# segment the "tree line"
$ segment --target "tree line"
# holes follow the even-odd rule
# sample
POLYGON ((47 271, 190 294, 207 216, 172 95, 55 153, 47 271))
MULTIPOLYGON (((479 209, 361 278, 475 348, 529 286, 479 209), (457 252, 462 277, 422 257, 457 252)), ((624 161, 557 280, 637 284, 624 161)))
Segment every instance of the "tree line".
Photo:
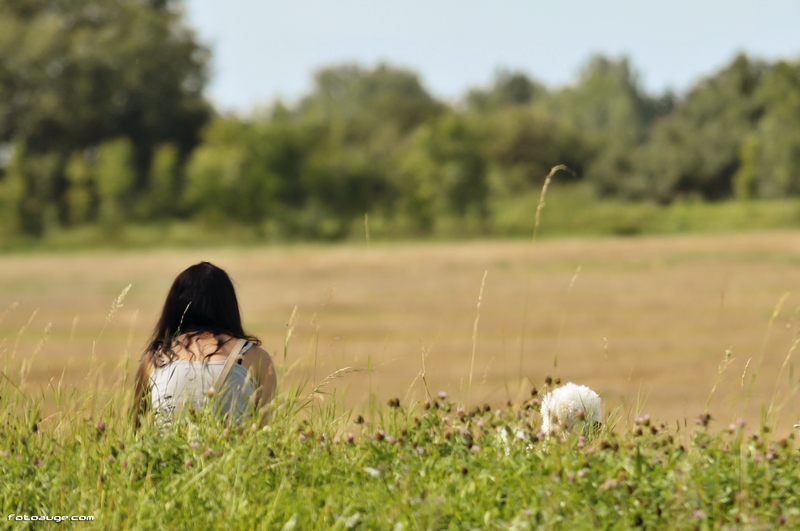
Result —
POLYGON ((210 53, 186 23, 180 2, 160 0, 4 0, 0 5, 0 232, 40 235, 53 228, 96 224, 112 232, 130 222, 143 223, 184 219, 213 223, 240 223, 287 237, 337 238, 345 236, 366 213, 402 234, 429 234, 442 216, 488 226, 504 199, 536 190, 552 166, 566 163, 576 174, 564 178, 585 180, 597 196, 668 203, 682 199, 718 200, 786 197, 800 194, 800 61, 760 61, 741 54, 682 94, 651 94, 644 90, 628 59, 593 56, 570 85, 550 88, 521 72, 500 71, 489 86, 471 89, 456 102, 441 101, 428 92, 414 71, 388 65, 337 64, 316 71, 312 90, 292 106, 280 102, 244 117, 218 114, 204 97, 210 53))

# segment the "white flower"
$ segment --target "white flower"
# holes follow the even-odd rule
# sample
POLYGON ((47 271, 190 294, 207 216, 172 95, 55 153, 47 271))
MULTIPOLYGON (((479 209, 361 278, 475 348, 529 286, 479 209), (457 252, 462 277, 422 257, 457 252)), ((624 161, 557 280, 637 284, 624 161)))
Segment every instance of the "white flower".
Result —
POLYGON ((577 424, 584 422, 590 425, 601 422, 602 415, 601 406, 601 400, 597 393, 585 386, 575 384, 570 382, 559 388, 555 389, 542 398, 541 413, 543 418, 542 431, 548 434, 556 434, 570 431, 577 424))

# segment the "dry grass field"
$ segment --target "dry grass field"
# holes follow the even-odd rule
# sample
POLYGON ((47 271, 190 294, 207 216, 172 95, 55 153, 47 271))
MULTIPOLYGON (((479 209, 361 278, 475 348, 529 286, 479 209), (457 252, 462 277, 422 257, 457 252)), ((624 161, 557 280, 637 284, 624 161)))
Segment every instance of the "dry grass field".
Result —
POLYGON ((89 367, 99 367, 100 385, 111 385, 120 375, 120 362, 130 353, 132 369, 153 326, 170 283, 183 268, 204 259, 225 268, 237 284, 246 330, 260 337, 279 365, 292 311, 297 308, 287 359, 294 382, 307 378, 309 386, 342 367, 362 369, 331 382, 325 389, 343 395, 348 404, 363 408, 371 396, 382 402, 393 397, 420 399, 426 392, 421 377, 423 354, 429 392, 445 391, 460 401, 501 404, 550 376, 591 386, 603 396, 608 406, 649 413, 670 422, 691 422, 704 409, 728 349, 732 358, 710 403, 719 428, 741 415, 756 423, 775 395, 782 431, 800 419, 799 397, 788 394, 797 352, 780 372, 800 328, 800 232, 775 232, 757 234, 576 240, 466 242, 166 250, 5 255, 0 260, 0 311, 20 301, 0 322, 0 357, 28 361, 27 385, 37 388, 62 377, 69 382, 81 381, 89 367), (112 302, 129 283, 132 287, 102 333, 112 302), (474 329, 479 311, 472 378, 470 386, 474 329), (477 308, 481 282, 486 272, 481 305, 477 308), (747 392, 754 374, 758 374, 749 397, 747 392))

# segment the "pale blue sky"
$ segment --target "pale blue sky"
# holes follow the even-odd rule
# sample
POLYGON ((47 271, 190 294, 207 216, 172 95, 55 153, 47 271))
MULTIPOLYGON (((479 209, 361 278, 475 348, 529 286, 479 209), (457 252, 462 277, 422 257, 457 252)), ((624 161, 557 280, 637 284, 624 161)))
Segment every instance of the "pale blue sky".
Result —
POLYGON ((267 105, 278 96, 291 102, 310 89, 314 70, 324 65, 354 60, 368 66, 383 61, 417 70, 427 88, 438 97, 456 99, 472 86, 489 84, 498 68, 519 69, 552 86, 569 83, 592 53, 629 56, 649 91, 686 90, 695 80, 723 66, 740 50, 768 59, 800 59, 800 0, 741 1, 737 0, 630 0, 608 1, 573 0, 549 1, 499 0, 288 0, 281 2, 265 0, 185 0, 189 22, 213 51, 213 77, 207 93, 220 110, 248 111, 255 105, 267 105))

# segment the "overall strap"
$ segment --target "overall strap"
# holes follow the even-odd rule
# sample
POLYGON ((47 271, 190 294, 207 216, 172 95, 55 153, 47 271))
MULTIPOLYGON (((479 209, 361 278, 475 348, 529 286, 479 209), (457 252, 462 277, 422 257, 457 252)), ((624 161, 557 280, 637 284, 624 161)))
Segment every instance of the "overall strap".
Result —
POLYGON ((239 357, 239 353, 246 343, 246 339, 239 339, 229 354, 225 364, 218 378, 213 387, 216 392, 222 391, 222 387, 229 373, 238 359, 239 357))

